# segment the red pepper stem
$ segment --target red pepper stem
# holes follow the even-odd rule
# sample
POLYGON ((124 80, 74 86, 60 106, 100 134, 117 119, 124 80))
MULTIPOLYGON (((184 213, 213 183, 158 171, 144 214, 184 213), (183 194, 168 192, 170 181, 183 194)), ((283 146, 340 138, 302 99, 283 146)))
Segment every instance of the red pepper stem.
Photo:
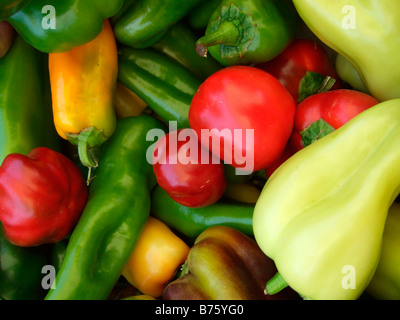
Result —
POLYGON ((272 295, 278 293, 282 290, 286 288, 288 285, 287 283, 280 274, 278 271, 271 279, 267 282, 266 287, 264 291, 265 294, 272 295))
POLYGON ((223 44, 232 46, 236 45, 240 37, 240 32, 238 28, 235 24, 231 22, 225 21, 219 25, 217 30, 206 35, 199 39, 196 43, 196 52, 201 56, 206 58, 208 50, 207 48, 215 45, 223 44))

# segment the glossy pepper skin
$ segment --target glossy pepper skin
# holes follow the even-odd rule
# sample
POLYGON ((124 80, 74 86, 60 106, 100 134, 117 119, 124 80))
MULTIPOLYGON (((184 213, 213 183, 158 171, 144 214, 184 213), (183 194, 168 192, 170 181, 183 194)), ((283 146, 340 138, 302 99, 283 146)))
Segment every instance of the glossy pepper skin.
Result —
POLYGON ((348 121, 345 125, 298 152, 279 167, 267 181, 255 206, 253 224, 255 238, 261 249, 274 260, 280 274, 290 287, 301 295, 310 299, 357 299, 366 288, 373 276, 380 258, 383 231, 388 210, 399 193, 400 172, 398 168, 400 152, 397 147, 400 136, 400 99, 379 103, 348 121), (349 289, 347 281, 356 275, 356 286, 349 289))
POLYGON ((185 261, 189 252, 189 246, 169 229, 164 223, 157 219, 150 216, 141 234, 137 244, 123 270, 122 275, 136 288, 143 294, 156 298, 161 296, 167 284, 173 277, 178 269, 185 261))
POLYGON ((150 213, 150 191, 156 183, 151 164, 146 161, 146 150, 151 147, 152 143, 146 139, 148 131, 156 128, 164 130, 164 125, 159 121, 147 115, 136 116, 119 120, 115 134, 103 145, 100 160, 102 165, 96 168, 94 179, 90 182, 89 193, 89 199, 80 219, 71 235, 61 267, 56 277, 57 289, 50 289, 46 299, 51 300, 106 300, 121 274, 123 268, 132 252, 147 221, 150 213))
POLYGON ((192 129, 182 129, 171 131, 159 139, 154 146, 153 169, 158 183, 169 195, 175 201, 183 205, 190 207, 203 207, 208 206, 218 201, 222 196, 225 190, 226 186, 223 163, 207 149, 203 147, 192 129))
POLYGON ((379 101, 370 95, 355 90, 343 89, 342 89, 315 94, 307 98, 297 105, 293 133, 291 138, 293 144, 298 151, 326 135, 339 128, 360 113, 379 103, 379 101))
POLYGON ((222 65, 217 62, 213 57, 208 57, 206 60, 198 55, 195 49, 195 44, 197 40, 195 33, 181 22, 172 26, 167 33, 163 36, 161 40, 156 43, 152 47, 161 52, 173 58, 188 69, 197 76, 200 80, 204 80, 218 70, 222 69, 222 65))
POLYGON ((275 296, 268 296, 264 294, 265 281, 276 271, 273 261, 264 255, 254 240, 235 229, 223 226, 215 226, 207 229, 198 236, 193 246, 190 250, 184 268, 183 276, 168 284, 162 296, 164 300, 240 300, 289 299, 297 297, 290 289, 275 296))
POLYGON ((373 277, 366 290, 370 295, 376 299, 385 300, 400 300, 400 268, 399 270, 400 260, 399 252, 400 248, 400 202, 394 202, 389 210, 384 230, 382 246, 382 252, 377 269, 373 277))
POLYGON ((124 1, 120 0, 106 1, 108 0, 65 0, 61 1, 55 0, 36 0, 30 2, 20 11, 8 18, 8 20, 27 42, 40 51, 48 53, 61 52, 65 52, 91 41, 99 35, 103 26, 103 20, 112 16, 117 13, 122 6, 124 1))
POLYGON ((225 68, 208 77, 201 85, 191 101, 189 113, 189 122, 192 129, 196 131, 201 143, 224 162, 246 172, 254 172, 265 168, 277 159, 283 151, 292 132, 296 106, 295 102, 290 94, 277 79, 265 71, 254 67, 240 65, 225 68), (208 136, 203 134, 202 131, 209 132, 208 136))
POLYGON ((0 5, 0 20, 6 19, 20 10, 31 0, 16 0, 18 1, 12 0, 3 0, 0 5))
POLYGON ((164 0, 161 8, 159 0, 137 0, 127 9, 115 23, 115 30, 116 38, 123 44, 135 48, 147 48, 153 45, 161 39, 172 25, 180 20, 193 8, 204 0, 164 0))
POLYGON ((52 95, 54 124, 60 136, 78 146, 80 161, 87 167, 97 167, 97 160, 90 151, 103 143, 113 134, 116 124, 116 116, 114 103, 118 69, 117 49, 115 39, 110 22, 105 18, 102 31, 97 37, 88 43, 74 48, 67 52, 49 54, 49 69, 52 95))
POLYGON ((400 58, 398 54, 400 46, 398 35, 400 31, 400 22, 398 14, 400 7, 400 3, 389 0, 378 1, 370 0, 333 1, 321 0, 294 0, 293 2, 300 16, 315 35, 327 45, 347 59, 353 65, 360 75, 363 82, 372 95, 380 101, 400 98, 400 93, 398 89, 400 82, 400 58))
POLYGON ((46 56, 35 49, 24 41, 19 35, 15 35, 15 37, 10 48, 5 56, 0 61, 0 164, 9 153, 19 153, 26 154, 36 147, 42 146, 49 147, 58 151, 60 147, 59 138, 54 127, 52 116, 50 88, 47 67, 47 61, 46 56), (23 93, 20 92, 23 87, 23 93))
POLYGON ((223 0, 211 16, 204 36, 197 41, 196 48, 199 55, 206 57, 208 51, 219 62, 225 66, 229 66, 241 64, 261 63, 273 59, 287 47, 293 40, 297 31, 297 16, 290 3, 284 0, 270 0, 266 1, 258 0, 223 0))
POLYGON ((320 44, 315 41, 307 39, 295 39, 288 47, 275 58, 269 61, 254 66, 268 72, 277 78, 281 83, 291 94, 296 102, 300 102, 298 98, 302 96, 302 82, 308 72, 316 73, 320 75, 318 86, 321 86, 324 78, 328 76, 335 79, 335 83, 330 89, 334 90, 342 88, 340 78, 339 78, 333 65, 330 61, 328 55, 320 44))
POLYGON ((152 193, 152 216, 167 224, 171 229, 188 238, 194 239, 210 226, 222 225, 234 228, 249 236, 253 236, 252 217, 253 217, 254 205, 250 204, 239 203, 222 199, 214 204, 205 207, 197 208, 188 207, 180 204, 173 200, 160 186, 156 186, 152 193))
POLYGON ((42 269, 48 262, 48 246, 41 246, 26 248, 13 245, 5 238, 0 226, 0 300, 38 300, 43 299, 46 293, 41 284, 42 279, 45 275, 42 273, 42 269))
POLYGON ((201 82, 194 74, 175 60, 154 49, 133 49, 126 47, 119 48, 119 58, 118 81, 137 94, 142 99, 146 102, 148 106, 166 122, 173 121, 177 121, 177 129, 190 127, 188 119, 189 110, 191 101, 201 82))
POLYGON ((80 217, 87 200, 87 188, 81 172, 75 164, 63 154, 44 147, 37 147, 26 155, 15 153, 9 154, 4 160, 0 168, 0 197, 1 201, 0 216, 5 237, 13 244, 23 247, 28 247, 61 241, 72 231, 80 217))

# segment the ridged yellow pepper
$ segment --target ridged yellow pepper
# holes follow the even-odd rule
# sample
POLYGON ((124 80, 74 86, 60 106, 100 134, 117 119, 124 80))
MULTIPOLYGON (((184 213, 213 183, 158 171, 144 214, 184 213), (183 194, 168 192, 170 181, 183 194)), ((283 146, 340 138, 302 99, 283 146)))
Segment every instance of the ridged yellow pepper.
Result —
POLYGON ((102 32, 93 40, 83 45, 76 47, 69 51, 61 53, 49 53, 49 67, 52 95, 54 123, 58 133, 62 138, 67 139, 78 146, 79 155, 82 164, 88 167, 97 167, 97 162, 90 150, 105 142, 113 133, 116 127, 115 96, 118 68, 118 60, 116 43, 113 31, 109 19, 104 19, 102 32))
POLYGON ((132 285, 145 295, 148 295, 155 298, 161 296, 167 284, 173 277, 178 268, 185 262, 190 249, 187 244, 171 231, 164 223, 157 219, 150 216, 130 257, 123 270, 122 274, 127 280, 132 285))
MULTIPOLYGON (((298 152, 278 168, 268 180, 255 207, 253 221, 254 234, 257 242, 266 255, 273 259, 280 275, 287 284, 304 297, 311 299, 357 299, 364 291, 373 277, 380 258, 383 232, 388 211, 400 191, 400 98, 378 104, 355 117, 340 128, 298 152)), ((271 281, 267 287, 267 293, 271 288, 275 283, 271 281)))

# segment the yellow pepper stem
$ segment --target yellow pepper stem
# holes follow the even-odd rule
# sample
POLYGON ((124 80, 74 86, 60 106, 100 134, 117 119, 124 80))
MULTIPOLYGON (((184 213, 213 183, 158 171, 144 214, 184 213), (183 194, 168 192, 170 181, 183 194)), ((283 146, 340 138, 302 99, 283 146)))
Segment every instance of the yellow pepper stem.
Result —
POLYGON ((280 274, 278 271, 267 283, 264 292, 267 295, 273 295, 279 292, 287 287, 288 285, 287 283, 280 274))

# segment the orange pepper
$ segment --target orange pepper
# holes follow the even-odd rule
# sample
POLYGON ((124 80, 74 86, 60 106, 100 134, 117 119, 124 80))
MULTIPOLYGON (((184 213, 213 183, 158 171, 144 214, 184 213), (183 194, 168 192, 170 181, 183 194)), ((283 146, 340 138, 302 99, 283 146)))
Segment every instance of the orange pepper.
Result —
POLYGON ((150 216, 143 230, 132 254, 123 269, 122 275, 126 278, 128 282, 145 295, 153 297, 158 297, 162 295, 164 289, 168 283, 173 277, 176 271, 185 261, 190 249, 186 243, 171 231, 168 226, 159 220, 150 216))
POLYGON ((118 68, 118 55, 115 37, 109 19, 104 19, 102 32, 93 40, 83 45, 78 46, 67 52, 49 54, 49 69, 52 94, 54 124, 59 135, 77 145, 81 162, 88 167, 97 167, 97 162, 89 150, 103 143, 114 133, 116 127, 115 96, 118 68))

